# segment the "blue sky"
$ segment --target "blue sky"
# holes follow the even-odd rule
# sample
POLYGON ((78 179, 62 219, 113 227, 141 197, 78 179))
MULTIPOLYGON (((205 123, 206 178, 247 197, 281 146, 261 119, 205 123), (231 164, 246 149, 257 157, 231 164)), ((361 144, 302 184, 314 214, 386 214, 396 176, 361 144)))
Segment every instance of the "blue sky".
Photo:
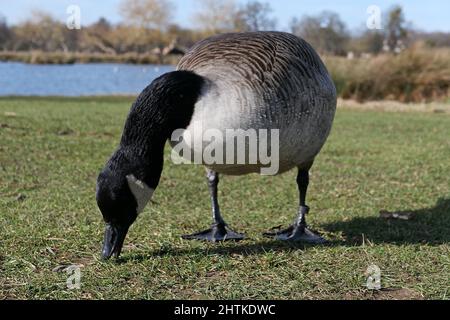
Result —
MULTIPOLYGON (((300 17, 305 14, 316 14, 324 10, 336 11, 351 29, 364 28, 367 17, 366 10, 369 5, 378 5, 382 10, 386 10, 395 4, 403 5, 407 19, 415 28, 428 31, 443 31, 450 32, 450 1, 443 0, 325 0, 262 0, 262 2, 269 2, 274 10, 274 15, 278 20, 280 29, 286 29, 290 20, 294 16, 300 17)), ((118 9, 119 0, 13 0, 0 0, 0 14, 7 18, 8 23, 14 24, 28 17, 32 9, 38 9, 49 12, 61 20, 66 20, 66 9, 68 5, 75 4, 80 5, 82 16, 82 24, 92 23, 102 16, 113 22, 119 22, 121 19, 118 9)), ((177 9, 174 15, 174 22, 187 27, 195 25, 191 15, 199 8, 198 0, 173 0, 177 9)))

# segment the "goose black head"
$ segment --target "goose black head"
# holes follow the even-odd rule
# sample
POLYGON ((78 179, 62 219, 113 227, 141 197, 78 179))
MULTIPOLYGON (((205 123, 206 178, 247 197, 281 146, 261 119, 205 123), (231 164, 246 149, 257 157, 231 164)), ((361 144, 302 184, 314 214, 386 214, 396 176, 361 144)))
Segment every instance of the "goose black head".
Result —
POLYGON ((106 225, 102 255, 104 259, 109 259, 113 254, 116 258, 120 255, 127 231, 150 200, 159 183, 163 167, 164 149, 165 143, 174 130, 184 128, 189 124, 194 110, 194 106, 201 92, 204 79, 194 73, 185 71, 177 71, 163 75, 152 82, 139 96, 133 105, 126 121, 119 148, 110 159, 98 177, 96 199, 106 225))
POLYGON ((129 228, 133 224, 137 217, 144 209, 146 205, 150 200, 156 187, 152 188, 145 182, 139 179, 132 173, 127 173, 122 170, 118 170, 114 171, 107 167, 98 177, 96 198, 98 206, 102 214, 106 224, 102 254, 103 259, 108 259, 112 256, 119 257, 126 236, 129 228))

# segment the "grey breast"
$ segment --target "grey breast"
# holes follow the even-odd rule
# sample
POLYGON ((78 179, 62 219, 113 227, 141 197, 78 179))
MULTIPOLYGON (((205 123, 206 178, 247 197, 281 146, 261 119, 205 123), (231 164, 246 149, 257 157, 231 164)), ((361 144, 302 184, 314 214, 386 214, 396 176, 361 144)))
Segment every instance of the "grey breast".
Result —
POLYGON ((208 107, 216 112, 222 110, 224 124, 244 129, 255 128, 280 129, 280 160, 286 164, 286 169, 311 160, 318 154, 330 132, 336 109, 336 89, 326 68, 313 48, 305 41, 289 33, 275 32, 250 32, 242 33, 221 34, 204 40, 195 45, 180 61, 177 69, 193 71, 209 80, 211 93, 207 92, 204 95, 213 94, 220 105, 212 105, 208 107))

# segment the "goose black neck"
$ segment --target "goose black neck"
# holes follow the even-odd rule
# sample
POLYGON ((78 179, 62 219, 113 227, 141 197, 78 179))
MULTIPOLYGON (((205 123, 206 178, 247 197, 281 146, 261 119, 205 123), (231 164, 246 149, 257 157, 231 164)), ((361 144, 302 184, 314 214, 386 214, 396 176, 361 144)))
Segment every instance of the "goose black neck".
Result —
POLYGON ((190 123, 194 110, 194 106, 200 95, 205 79, 192 72, 186 71, 176 71, 165 74, 154 80, 139 96, 133 105, 128 116, 123 133, 120 145, 120 149, 130 157, 143 166, 157 171, 162 168, 164 146, 167 140, 176 129, 186 128, 190 123))

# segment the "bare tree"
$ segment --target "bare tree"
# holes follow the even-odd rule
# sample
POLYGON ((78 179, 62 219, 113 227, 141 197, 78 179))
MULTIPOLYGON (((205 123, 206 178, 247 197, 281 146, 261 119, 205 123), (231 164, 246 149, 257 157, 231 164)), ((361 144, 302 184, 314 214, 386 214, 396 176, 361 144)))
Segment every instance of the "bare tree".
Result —
POLYGON ((102 16, 98 21, 83 30, 83 34, 81 42, 81 46, 87 51, 96 52, 98 51, 111 54, 115 54, 114 45, 112 38, 113 33, 113 29, 111 23, 104 18, 102 16))
POLYGON ((407 38, 408 34, 405 19, 402 8, 400 6, 396 6, 388 12, 388 16, 386 28, 386 43, 389 51, 394 52, 398 52, 402 47, 406 45, 405 42, 407 38))
POLYGON ((346 47, 349 37, 345 23, 340 18, 338 14, 329 11, 325 11, 317 16, 305 16, 300 20, 294 18, 291 22, 291 32, 305 39, 306 40, 321 53, 326 53, 338 55, 342 55, 346 53, 346 47))
POLYGON ((380 32, 370 31, 366 31, 361 38, 362 45, 365 51, 369 53, 375 54, 379 54, 383 49, 383 47, 384 35, 380 32))
POLYGON ((366 31, 360 32, 350 39, 348 43, 348 50, 354 53, 359 54, 368 54, 377 55, 383 51, 384 41, 384 34, 377 30, 364 30, 366 31))
POLYGON ((3 50, 7 49, 8 46, 12 38, 12 32, 8 25, 7 24, 6 20, 1 14, 0 16, 0 49, 4 49, 3 50))
POLYGON ((126 24, 148 29, 152 28, 161 30, 166 28, 170 24, 172 17, 172 13, 175 7, 173 3, 169 0, 122 0, 119 7, 120 13, 124 19, 126 24))
POLYGON ((46 51, 62 50, 67 51, 68 49, 65 40, 65 32, 67 29, 64 24, 56 20, 49 14, 45 12, 37 10, 33 10, 30 19, 19 25, 15 32, 20 46, 27 50, 32 49, 40 49, 46 51))
POLYGON ((275 29, 277 23, 276 19, 270 17, 270 15, 273 11, 269 3, 262 3, 258 1, 249 1, 239 9, 236 15, 235 24, 235 29, 242 31, 258 31, 271 30, 275 29))
POLYGON ((237 13, 236 4, 234 0, 198 0, 199 4, 201 8, 198 12, 194 14, 193 19, 196 24, 203 30, 209 33, 217 33, 221 32, 234 30, 235 24, 235 18, 237 13))
POLYGON ((419 32, 414 32, 410 31, 408 35, 409 38, 413 38, 410 40, 417 41, 423 41, 428 47, 435 48, 450 47, 450 33, 448 32, 433 32, 429 33, 419 32))

